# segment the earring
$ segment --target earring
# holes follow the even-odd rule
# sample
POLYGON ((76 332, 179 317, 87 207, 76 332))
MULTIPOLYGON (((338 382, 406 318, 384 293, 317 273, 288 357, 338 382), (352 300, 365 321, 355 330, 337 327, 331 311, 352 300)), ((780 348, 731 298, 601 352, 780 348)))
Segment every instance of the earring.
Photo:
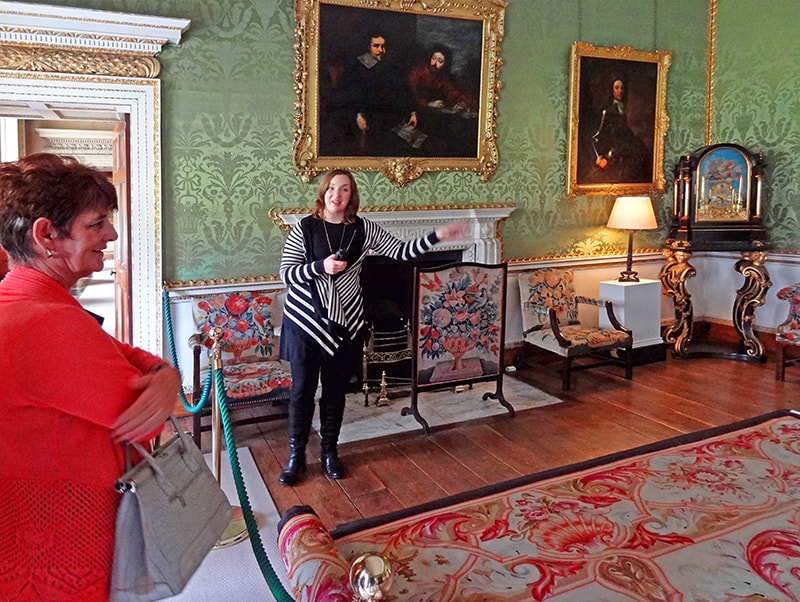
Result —
POLYGON ((53 254, 51 250, 50 249, 46 249, 46 255, 48 258, 52 257, 53 254))

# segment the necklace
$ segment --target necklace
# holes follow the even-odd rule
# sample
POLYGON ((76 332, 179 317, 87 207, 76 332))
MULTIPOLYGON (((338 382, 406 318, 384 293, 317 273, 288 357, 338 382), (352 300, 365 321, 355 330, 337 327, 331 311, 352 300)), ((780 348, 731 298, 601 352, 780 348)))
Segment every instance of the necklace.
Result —
MULTIPOLYGON (((333 254, 337 251, 334 251, 328 231, 326 222, 323 218, 323 226, 326 238, 329 248, 331 254, 333 254)), ((343 226, 341 238, 340 243, 336 250, 343 249, 343 244, 347 227, 347 224, 344 224, 343 226)))

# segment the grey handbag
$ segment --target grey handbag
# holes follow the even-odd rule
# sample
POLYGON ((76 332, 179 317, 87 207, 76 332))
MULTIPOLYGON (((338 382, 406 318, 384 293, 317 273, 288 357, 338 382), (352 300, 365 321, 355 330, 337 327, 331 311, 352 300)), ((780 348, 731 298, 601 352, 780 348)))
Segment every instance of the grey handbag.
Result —
POLYGON ((203 455, 187 433, 181 431, 175 418, 172 414, 170 418, 177 434, 150 454, 138 444, 130 443, 144 458, 132 468, 127 457, 128 470, 117 482, 117 488, 123 495, 117 514, 110 598, 112 602, 140 602, 158 600, 180 593, 207 554, 214 546, 228 525, 232 515, 231 505, 205 461, 203 455))

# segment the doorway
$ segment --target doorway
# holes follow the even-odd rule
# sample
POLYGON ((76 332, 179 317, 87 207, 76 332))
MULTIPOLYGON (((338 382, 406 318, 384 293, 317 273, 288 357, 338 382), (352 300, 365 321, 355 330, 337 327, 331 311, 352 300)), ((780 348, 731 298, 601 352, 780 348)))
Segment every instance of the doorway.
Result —
POLYGON ((130 310, 132 344, 156 354, 164 356, 163 335, 163 314, 161 301, 162 266, 159 252, 161 239, 160 138, 159 80, 145 79, 117 81, 112 79, 78 75, 38 74, 21 73, 17 76, 5 73, 0 76, 0 104, 5 115, 32 106, 64 116, 91 116, 91 111, 129 116, 129 153, 130 225, 128 231, 130 235, 131 297, 134 301, 130 310))
MULTIPOLYGON (((74 157, 82 163, 98 169, 111 181, 128 182, 127 159, 115 160, 115 130, 127 127, 127 116, 110 112, 81 110, 82 119, 74 119, 76 112, 75 108, 68 112, 45 110, 35 106, 17 107, 4 107, 0 102, 0 116, 7 131, 13 130, 16 136, 7 135, 4 148, 0 148, 0 160, 16 160, 16 149, 19 156, 42 152, 74 157), (124 173, 118 174, 117 167, 124 173)), ((84 308, 102 319, 103 329, 109 334, 124 342, 130 342, 129 298, 128 287, 121 287, 121 291, 115 291, 115 280, 125 277, 127 285, 127 272, 116 268, 117 261, 127 266, 125 255, 130 235, 124 194, 118 193, 120 207, 119 216, 114 216, 113 220, 119 239, 108 244, 104 258, 104 269, 77 281, 71 292, 84 308)))
POLYGON ((4 67, 0 72, 0 103, 5 109, 35 107, 40 110, 67 113, 87 112, 94 116, 99 111, 129 116, 129 143, 130 252, 131 344, 164 357, 163 332, 161 238, 161 212, 160 65, 155 57, 167 43, 178 44, 190 24, 190 20, 164 17, 9 1, 0 12, 0 60, 4 67))

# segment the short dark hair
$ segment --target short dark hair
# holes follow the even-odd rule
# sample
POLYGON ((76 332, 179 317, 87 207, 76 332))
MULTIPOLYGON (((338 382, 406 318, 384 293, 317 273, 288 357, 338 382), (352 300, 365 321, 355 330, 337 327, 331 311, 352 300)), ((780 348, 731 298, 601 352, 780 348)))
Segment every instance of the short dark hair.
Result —
POLYGON ((34 255, 31 236, 34 222, 43 217, 49 220, 60 236, 68 237, 75 218, 84 211, 99 208, 112 211, 117 209, 117 197, 115 187, 101 171, 82 164, 74 158, 47 153, 36 153, 22 158, 17 161, 0 164, 0 244, 10 256, 17 260, 31 259, 34 255))
POLYGON ((371 48, 372 40, 380 37, 387 41, 387 36, 379 30, 375 31, 372 31, 366 35, 364 43, 365 48, 367 49, 371 48))

